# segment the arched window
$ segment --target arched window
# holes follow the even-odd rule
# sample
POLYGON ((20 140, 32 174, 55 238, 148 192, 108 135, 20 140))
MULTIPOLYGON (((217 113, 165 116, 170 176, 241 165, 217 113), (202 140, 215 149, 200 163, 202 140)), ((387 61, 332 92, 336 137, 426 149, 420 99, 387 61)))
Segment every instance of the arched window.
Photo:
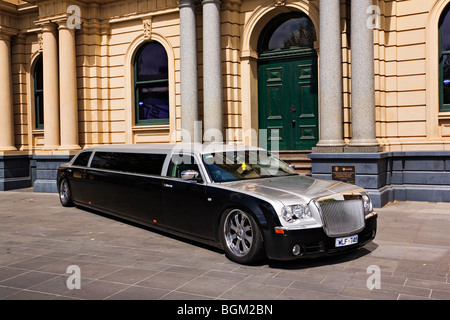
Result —
POLYGON ((440 67, 440 112, 450 112, 450 4, 444 11, 441 17, 439 25, 439 31, 440 47, 439 51, 440 59, 440 67))
POLYGON ((134 62, 134 78, 135 100, 135 120, 137 125, 148 125, 169 124, 169 92, 168 69, 168 56, 163 46, 159 42, 152 41, 141 46, 136 55, 134 62))
POLYGON ((317 39, 316 31, 314 25, 311 20, 306 14, 298 12, 285 14, 276 17, 271 21, 265 31, 265 34, 261 37, 259 45, 259 54, 279 51, 282 50, 290 50, 310 48, 310 49, 314 47, 314 43, 317 39))
POLYGON ((34 87, 34 97, 35 119, 35 129, 44 129, 44 116, 43 83, 43 60, 41 54, 36 60, 33 73, 34 87))

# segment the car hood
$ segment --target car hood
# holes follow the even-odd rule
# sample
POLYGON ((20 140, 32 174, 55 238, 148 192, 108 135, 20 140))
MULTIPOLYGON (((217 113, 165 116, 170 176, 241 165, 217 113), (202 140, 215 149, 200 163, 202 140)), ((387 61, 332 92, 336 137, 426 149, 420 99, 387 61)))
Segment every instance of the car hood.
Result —
POLYGON ((300 175, 291 175, 293 176, 266 178, 224 183, 228 187, 247 193, 254 194, 274 201, 278 200, 285 205, 298 204, 307 203, 313 199, 325 198, 347 194, 358 194, 364 191, 362 188, 352 185, 340 182, 318 179, 300 175))

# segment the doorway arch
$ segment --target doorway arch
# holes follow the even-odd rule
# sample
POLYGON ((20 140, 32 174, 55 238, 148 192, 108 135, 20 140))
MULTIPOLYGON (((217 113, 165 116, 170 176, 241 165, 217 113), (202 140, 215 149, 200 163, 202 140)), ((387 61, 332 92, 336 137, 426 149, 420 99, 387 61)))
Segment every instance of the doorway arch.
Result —
POLYGON ((292 11, 276 15, 266 24, 259 37, 257 49, 258 57, 257 67, 258 93, 258 128, 260 133, 264 131, 268 134, 260 135, 260 139, 266 135, 268 141, 260 141, 261 144, 267 142, 267 148, 283 150, 310 150, 315 147, 319 139, 318 116, 318 58, 314 45, 317 40, 317 33, 313 21, 304 13, 300 11, 292 11))

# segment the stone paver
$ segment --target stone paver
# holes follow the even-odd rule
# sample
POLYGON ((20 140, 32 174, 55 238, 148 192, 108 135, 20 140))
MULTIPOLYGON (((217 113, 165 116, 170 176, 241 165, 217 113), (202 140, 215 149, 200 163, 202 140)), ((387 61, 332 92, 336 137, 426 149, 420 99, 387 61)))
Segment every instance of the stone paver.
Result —
POLYGON ((288 262, 268 261, 255 266, 238 265, 228 260, 220 250, 158 232, 80 208, 65 208, 60 205, 57 195, 26 192, 0 192, 0 300, 100 299, 193 300, 283 300, 324 299, 328 300, 369 299, 395 300, 450 299, 450 204, 408 202, 391 204, 380 210, 378 233, 374 242, 357 251, 338 256, 288 262), (375 274, 367 271, 370 266, 376 266, 380 272, 380 287, 369 291, 367 286, 369 277, 375 274), (72 274, 67 268, 74 265, 80 268, 81 289, 69 288, 72 274))

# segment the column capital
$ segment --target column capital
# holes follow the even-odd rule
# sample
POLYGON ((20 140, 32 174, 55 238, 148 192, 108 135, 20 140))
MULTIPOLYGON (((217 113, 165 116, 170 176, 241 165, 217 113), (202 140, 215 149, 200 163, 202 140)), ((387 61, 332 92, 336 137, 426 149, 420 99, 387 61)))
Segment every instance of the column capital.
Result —
POLYGON ((64 18, 56 20, 53 22, 57 25, 58 29, 68 29, 72 31, 75 31, 76 29, 80 29, 83 22, 82 22, 81 18, 76 18, 79 20, 75 20, 68 18, 70 17, 64 17, 64 18))
POLYGON ((198 1, 196 0, 178 0, 179 4, 179 8, 190 7, 196 7, 198 1))
POLYGON ((221 4, 221 0, 202 0, 202 5, 211 4, 216 4, 220 5, 221 4))
POLYGON ((65 29, 73 30, 73 28, 69 28, 67 24, 67 20, 59 20, 61 21, 57 21, 56 23, 58 30, 63 30, 61 29, 67 30, 65 29))
POLYGON ((57 28, 57 24, 53 23, 54 22, 46 21, 48 22, 39 23, 39 24, 41 27, 42 33, 51 33, 55 32, 57 28))

